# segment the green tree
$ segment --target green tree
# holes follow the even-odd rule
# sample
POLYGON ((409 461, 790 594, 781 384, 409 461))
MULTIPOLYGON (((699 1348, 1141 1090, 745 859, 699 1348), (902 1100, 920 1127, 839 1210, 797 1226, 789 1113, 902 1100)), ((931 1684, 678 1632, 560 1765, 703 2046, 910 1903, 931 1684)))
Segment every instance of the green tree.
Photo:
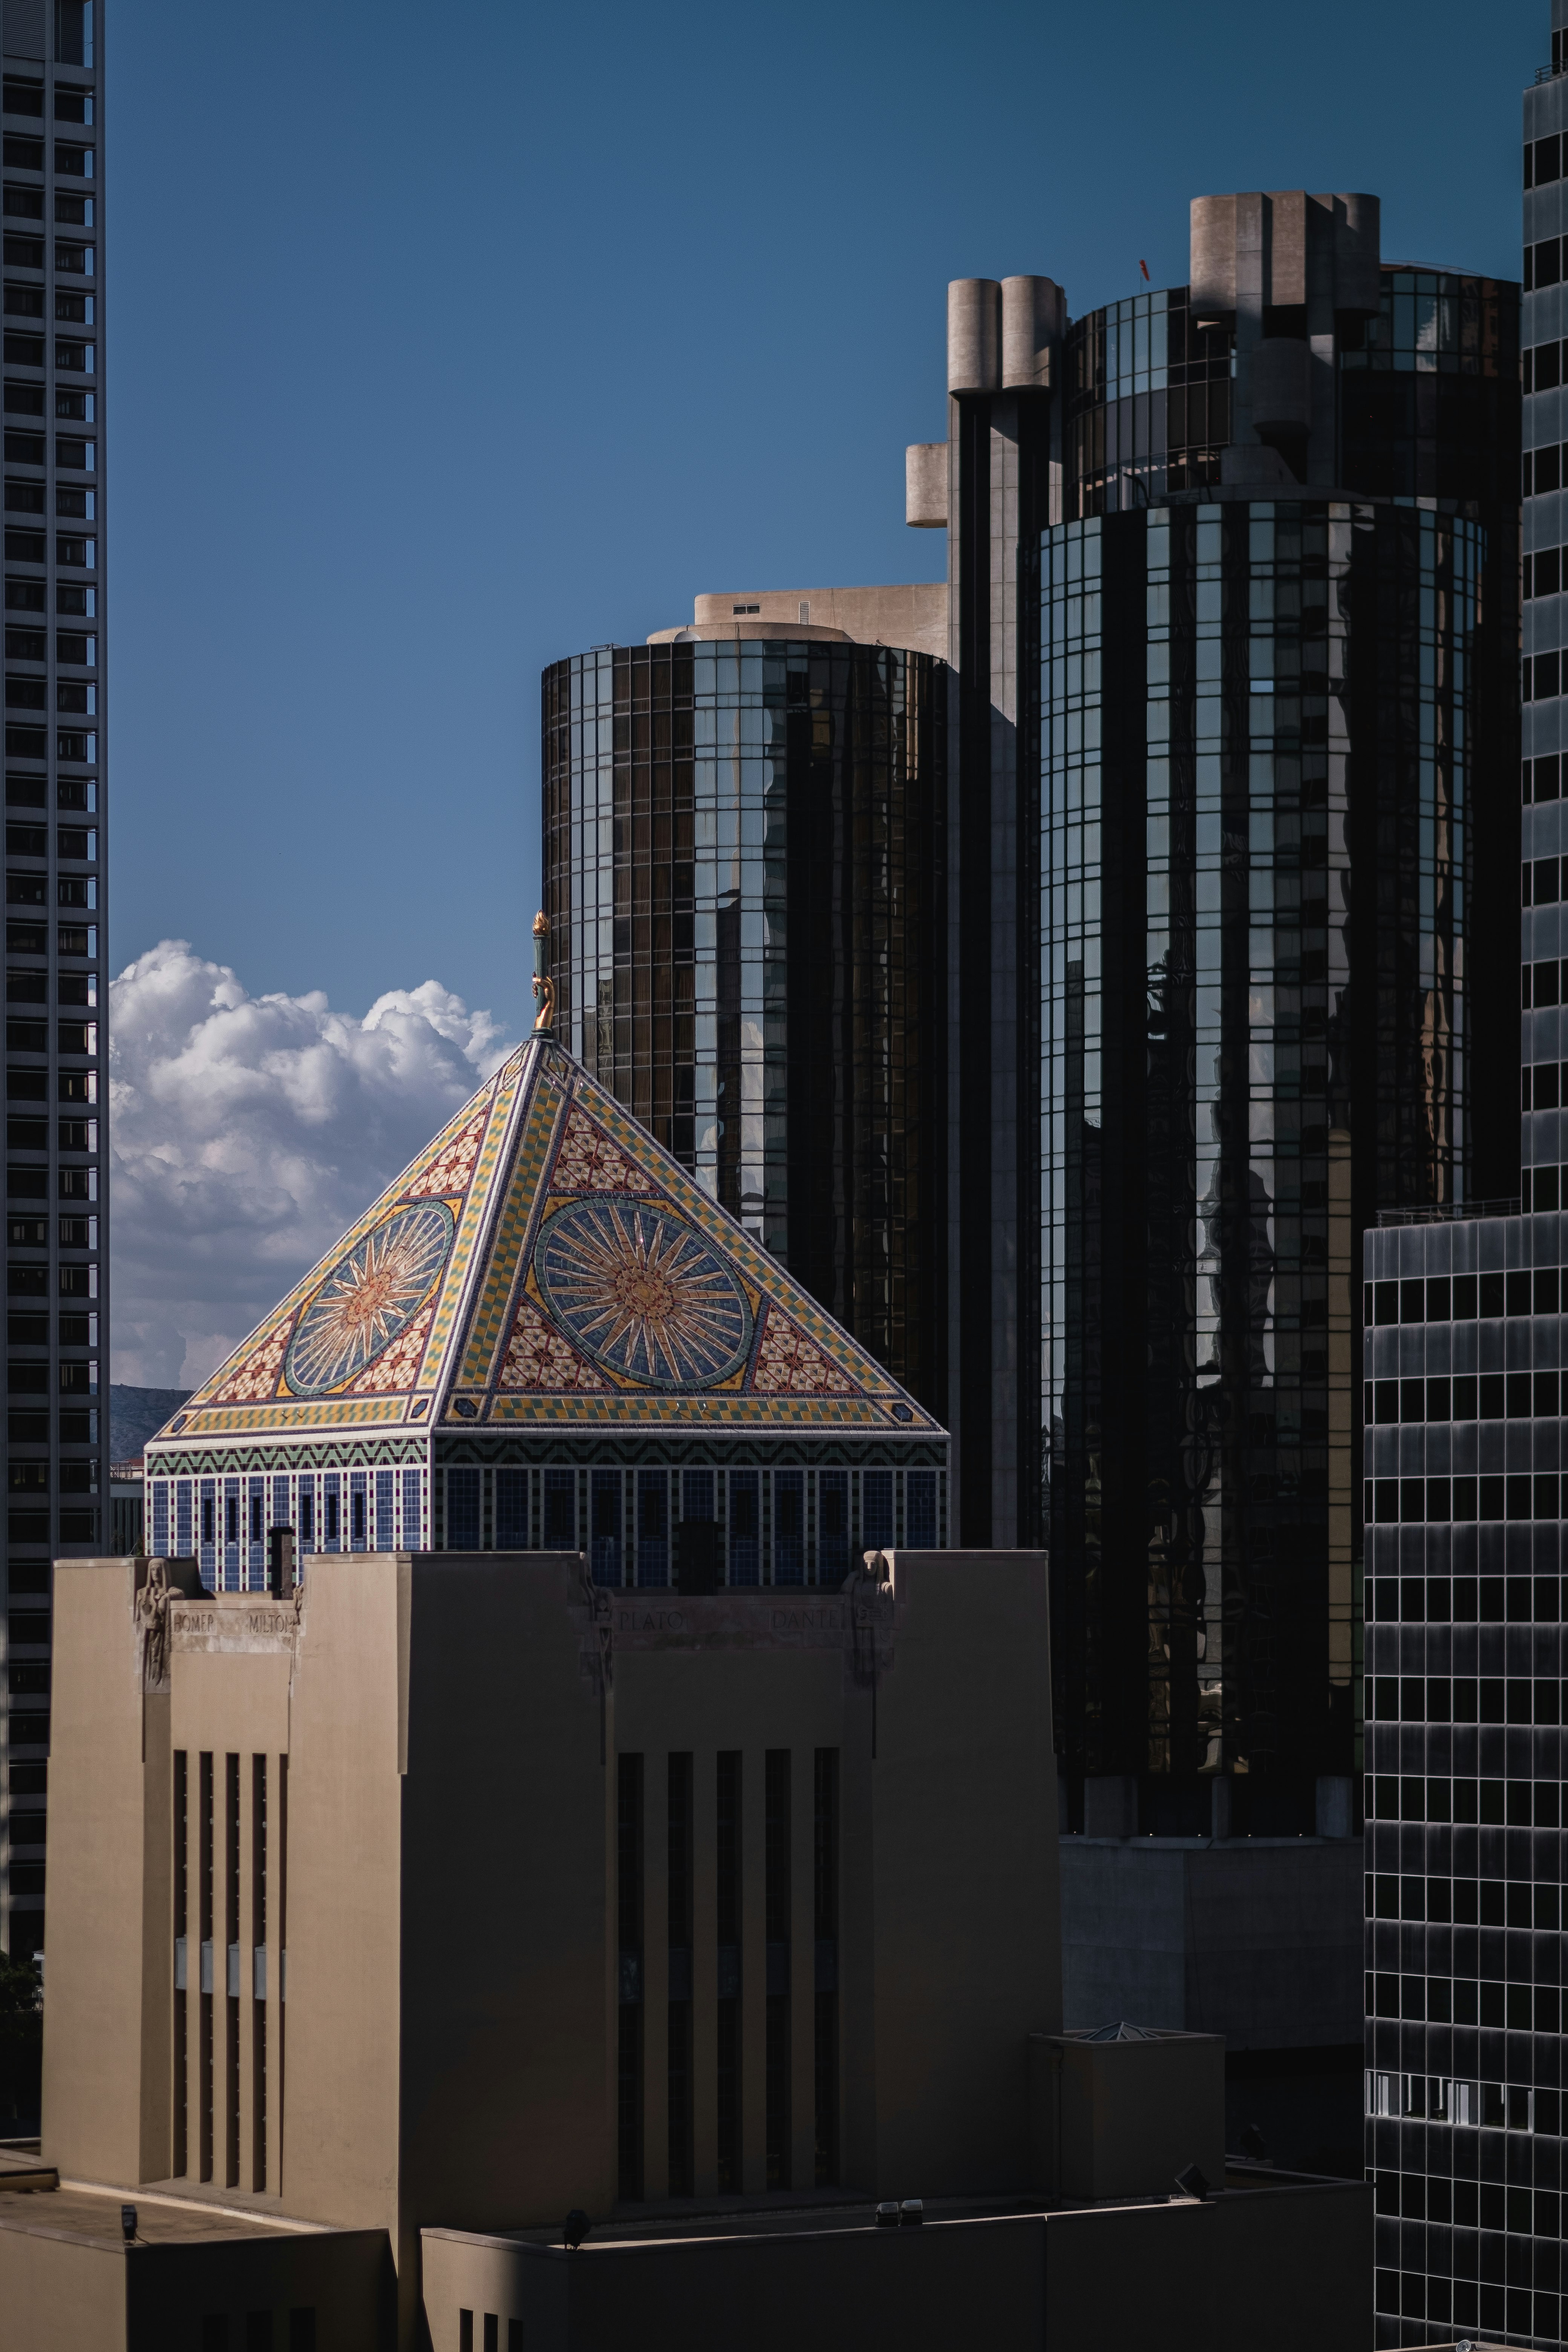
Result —
POLYGON ((40 2109, 42 2028, 42 1985, 37 1963, 0 1952, 0 2137, 17 2134, 37 2123, 40 2109))

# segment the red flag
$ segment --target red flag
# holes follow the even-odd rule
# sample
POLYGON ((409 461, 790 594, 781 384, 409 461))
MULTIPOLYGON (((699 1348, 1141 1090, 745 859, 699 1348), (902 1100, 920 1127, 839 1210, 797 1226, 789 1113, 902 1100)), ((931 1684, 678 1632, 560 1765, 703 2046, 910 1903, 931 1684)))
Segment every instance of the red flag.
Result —
POLYGON ((1150 282, 1150 274, 1146 262, 1141 258, 1139 265, 1144 282, 1150 282))

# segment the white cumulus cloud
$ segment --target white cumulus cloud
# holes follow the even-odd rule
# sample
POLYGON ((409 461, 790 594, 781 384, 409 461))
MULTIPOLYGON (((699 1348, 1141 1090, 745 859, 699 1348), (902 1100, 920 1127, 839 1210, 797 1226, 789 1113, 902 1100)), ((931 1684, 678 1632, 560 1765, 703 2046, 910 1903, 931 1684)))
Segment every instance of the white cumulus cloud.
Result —
POLYGON ((232 970, 200 959, 185 941, 163 940, 110 982, 110 1051, 113 1379, 152 1386, 193 1387, 225 1357, 511 1049, 496 1023, 433 980, 383 994, 361 1019, 332 1011, 323 993, 249 995, 232 970))

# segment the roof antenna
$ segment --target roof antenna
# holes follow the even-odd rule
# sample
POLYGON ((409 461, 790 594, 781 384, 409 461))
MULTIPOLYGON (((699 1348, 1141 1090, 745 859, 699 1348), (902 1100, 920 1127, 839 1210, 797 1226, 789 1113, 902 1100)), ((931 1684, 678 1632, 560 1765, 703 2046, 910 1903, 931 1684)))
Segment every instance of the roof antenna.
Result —
POLYGON ((553 1040, 553 1028, 556 1006, 555 984, 550 971, 550 944, 551 926, 548 917, 541 910, 535 914, 532 928, 534 949, 534 969, 532 992, 539 1004, 534 1025, 534 1036, 553 1040))

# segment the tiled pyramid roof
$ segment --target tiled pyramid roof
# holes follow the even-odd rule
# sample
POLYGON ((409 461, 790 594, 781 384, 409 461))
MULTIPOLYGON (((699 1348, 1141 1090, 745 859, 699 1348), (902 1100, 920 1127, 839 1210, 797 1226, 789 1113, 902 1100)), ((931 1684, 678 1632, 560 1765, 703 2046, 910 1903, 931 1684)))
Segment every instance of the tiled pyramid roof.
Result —
POLYGON ((763 1428, 939 1437, 939 1425, 557 1045, 539 1038, 521 1047, 468 1101, 426 1150, 158 1433, 160 1448, 218 1438, 366 1433, 412 1428, 752 1432, 763 1428))

